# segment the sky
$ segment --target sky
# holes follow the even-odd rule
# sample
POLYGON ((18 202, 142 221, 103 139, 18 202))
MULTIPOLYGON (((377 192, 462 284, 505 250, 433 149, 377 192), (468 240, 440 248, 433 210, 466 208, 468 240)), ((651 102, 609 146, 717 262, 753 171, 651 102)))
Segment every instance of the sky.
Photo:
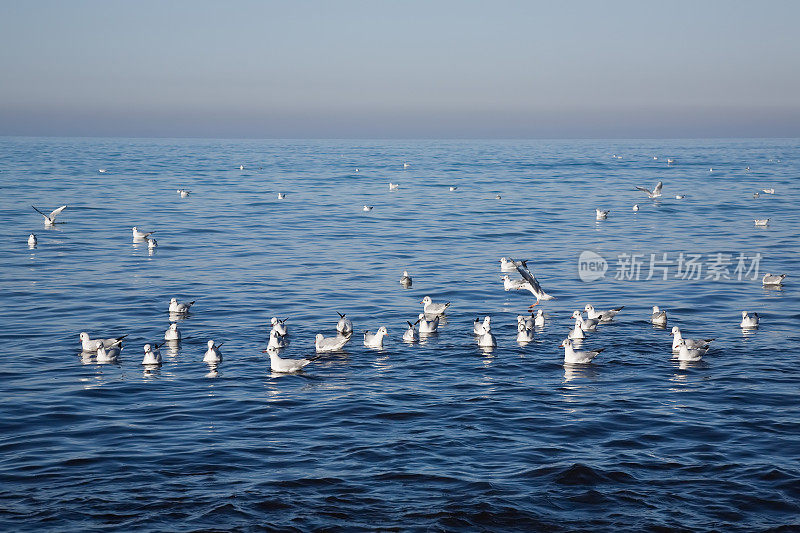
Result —
POLYGON ((0 135, 253 138, 605 138, 800 137, 800 2, 792 0, 744 1, 737 0, 477 1, 345 1, 216 1, 0 0, 0 135))

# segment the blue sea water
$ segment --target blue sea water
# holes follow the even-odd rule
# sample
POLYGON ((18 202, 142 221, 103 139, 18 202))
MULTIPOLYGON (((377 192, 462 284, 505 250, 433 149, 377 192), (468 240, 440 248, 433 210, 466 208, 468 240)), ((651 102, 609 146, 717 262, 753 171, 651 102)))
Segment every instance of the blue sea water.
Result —
POLYGON ((326 530, 756 530, 800 527, 800 304, 797 269, 800 240, 800 139, 618 141, 305 141, 0 138, 0 242, 2 262, 0 409, 0 529, 73 531, 326 530), (264 353, 270 316, 289 317, 291 342, 283 357, 311 357, 315 333, 333 334, 339 311, 352 318, 357 333, 343 352, 326 355, 297 375, 272 374, 264 353), (528 292, 503 291, 498 258, 523 257, 555 300, 541 303, 548 321, 527 347, 515 343, 516 317, 534 301, 528 292), (614 322, 589 335, 584 346, 605 349, 591 365, 564 365, 560 343, 572 324, 570 313, 588 303, 598 308, 625 306, 614 322), (648 323, 652 304, 664 308, 687 337, 715 337, 711 350, 700 363, 682 364, 671 357, 669 332, 648 323), (142 368, 142 344, 160 342, 169 323, 168 301, 172 297, 197 302, 180 326, 185 338, 178 349, 163 348, 164 364, 156 370, 142 368), (423 296, 452 303, 439 334, 412 345, 400 341, 407 320, 415 320, 423 296), (118 364, 102 364, 80 354, 80 331, 96 336, 127 335, 118 364), (591 249, 609 263, 605 278, 586 283, 578 277, 578 256, 591 249), (491 314, 497 349, 481 351, 470 331, 473 319, 491 314), (390 332, 384 350, 364 348, 360 335, 384 324, 390 332), (223 362, 213 373, 202 361, 207 339, 222 342, 223 362), (753 270, 790 274, 782 290, 763 289, 753 270), (131 226, 156 231, 159 247, 152 253, 131 239, 131 226), (699 253, 700 279, 683 279, 676 260, 699 253), (759 312, 763 325, 752 333, 738 328, 741 310, 759 312), (48 212, 63 203, 69 206, 50 230, 30 205, 48 212), (664 197, 651 201, 633 187, 651 187, 664 181, 664 197), (667 253, 668 266, 650 275, 651 258, 667 253), (626 270, 626 257, 637 254, 642 271, 626 270), (415 279, 408 290, 397 282, 405 268, 415 279), (751 272, 745 280, 736 269, 740 256, 751 272), (594 221, 597 208, 611 209, 607 221, 594 221), (31 231, 39 236, 35 250, 25 244, 31 231), (768 217, 769 227, 755 227, 752 219, 768 217), (181 186, 193 190, 187 199, 175 194, 181 186), (774 186, 775 195, 752 193, 774 186))

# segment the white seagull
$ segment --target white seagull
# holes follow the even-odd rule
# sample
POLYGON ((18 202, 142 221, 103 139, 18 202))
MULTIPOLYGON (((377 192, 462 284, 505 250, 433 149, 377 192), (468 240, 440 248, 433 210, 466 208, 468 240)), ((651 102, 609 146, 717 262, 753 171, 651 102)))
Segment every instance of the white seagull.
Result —
POLYGON ((574 351, 572 340, 566 338, 559 346, 564 348, 565 350, 564 362, 571 364, 584 364, 591 363, 596 356, 605 349, 601 349, 588 351, 574 351))
POLYGON ((606 311, 596 311, 591 304, 586 304, 585 310, 589 319, 597 319, 601 322, 610 322, 614 317, 617 314, 625 307, 623 305, 617 308, 613 308, 606 311))
POLYGON ((213 340, 209 340, 207 343, 208 348, 204 355, 203 362, 208 363, 216 364, 222 362, 222 355, 219 349, 223 344, 223 342, 216 346, 213 340))
POLYGON ((412 284, 412 278, 408 273, 408 272, 404 270, 400 282, 403 286, 407 288, 411 286, 412 284))
POLYGON ((325 352, 338 351, 350 340, 351 336, 338 335, 334 337, 325 338, 322 334, 317 334, 315 338, 315 347, 317 352, 325 352))
POLYGON ((770 218, 765 218, 767 219, 754 219, 754 222, 755 226, 767 226, 769 223, 770 218))
POLYGON ((364 332, 364 345, 368 347, 378 348, 382 348, 384 339, 388 333, 385 326, 381 326, 374 335, 368 331, 368 330, 364 332))
POLYGON ((270 330, 270 335, 268 343, 267 350, 275 350, 286 347, 288 343, 285 338, 280 335, 275 329, 270 330))
POLYGON ((103 346, 109 348, 121 342, 128 334, 115 338, 97 339, 91 339, 88 333, 82 331, 79 335, 82 345, 82 351, 87 352, 96 352, 99 346, 103 346))
POLYGON ((762 193, 763 192, 767 194, 775 194, 775 190, 774 188, 771 188, 767 189, 762 189, 762 193))
POLYGON ((530 290, 530 285, 527 281, 523 279, 513 280, 507 275, 503 275, 501 279, 503 280, 504 286, 504 291, 519 290, 530 290))
POLYGON ((164 339, 168 341, 179 341, 181 338, 181 334, 178 328, 178 323, 171 323, 169 327, 165 332, 164 339))
POLYGON ((666 311, 660 310, 658 306, 653 306, 652 310, 651 319, 651 323, 655 325, 662 326, 666 326, 667 322, 667 315, 666 311))
POLYGON ((518 325, 523 324, 526 329, 531 329, 535 326, 535 321, 532 315, 517 315, 517 321, 518 325))
POLYGON ((663 182, 659 181, 652 191, 644 187, 636 186, 635 189, 639 190, 647 194, 649 198, 656 198, 661 197, 662 193, 663 182))
POLYGON ((403 341, 408 342, 414 342, 418 340, 418 335, 416 329, 416 325, 420 320, 414 323, 407 321, 409 327, 404 333, 402 337, 403 341))
POLYGON ((268 353, 270 357, 270 365, 271 371, 278 373, 293 373, 301 370, 313 361, 319 358, 319 356, 308 359, 284 359, 279 356, 276 350, 268 348, 261 353, 268 353))
POLYGON ((534 321, 534 325, 537 327, 543 327, 545 324, 545 317, 543 312, 542 309, 538 309, 534 321))
POLYGON ((640 211, 638 210, 640 209, 638 204, 634 204, 632 208, 632 211, 636 212, 640 211))
POLYGON ((450 304, 450 302, 442 303, 435 303, 431 300, 430 296, 425 296, 421 302, 424 306, 424 313, 427 315, 443 315, 450 304))
POLYGON ((516 271, 516 266, 513 261, 513 259, 509 259, 503 256, 499 261, 501 264, 501 271, 507 272, 511 272, 516 271))
POLYGON ((286 198, 286 197, 285 193, 278 192, 277 195, 277 199, 282 200, 286 198))
POLYGON ((520 275, 529 283, 528 289, 538 300, 528 308, 531 308, 538 304, 540 300, 552 300, 554 297, 546 293, 541 287, 538 281, 532 273, 528 270, 526 261, 515 261, 511 259, 520 275))
POLYGON ((27 243, 30 247, 34 247, 36 246, 38 242, 37 238, 35 234, 30 234, 28 238, 27 243))
POLYGON ((176 298, 171 298, 169 306, 169 312, 177 314, 187 314, 192 306, 196 301, 192 301, 187 303, 179 303, 176 298))
POLYGON ((181 198, 185 198, 188 197, 191 192, 190 190, 186 189, 179 189, 175 192, 180 195, 181 198))
POLYGON ((568 339, 583 339, 586 337, 584 332, 582 328, 582 323, 580 318, 575 318, 575 323, 573 329, 569 331, 568 339))
POLYGON ((418 318, 419 328, 419 334, 425 334, 434 333, 438 331, 439 319, 439 315, 435 316, 432 320, 427 320, 424 313, 421 313, 418 318))
POLYGON ((481 322, 480 318, 476 318, 473 324, 473 334, 480 336, 491 331, 491 316, 485 316, 481 322))
POLYGON ((285 323, 288 319, 279 320, 277 317, 271 317, 271 324, 272 330, 276 332, 279 336, 285 336, 289 333, 285 323))
POLYGON ((496 340, 494 336, 490 331, 486 331, 486 332, 479 336, 477 342, 479 347, 487 348, 496 346, 496 340))
POLYGON ((51 226, 55 224, 55 219, 68 205, 64 205, 54 210, 48 215, 42 212, 34 206, 31 207, 45 218, 44 222, 45 226, 51 226))
POLYGON ((116 361, 116 360, 120 353, 121 347, 121 339, 117 343, 113 344, 107 348, 103 346, 98 346, 97 353, 97 363, 110 363, 116 361))
POLYGON ((610 211, 608 210, 602 210, 598 208, 596 208, 596 220, 603 220, 607 219, 607 217, 610 211))
POLYGON ((456 186, 450 186, 449 189, 452 193, 452 191, 456 191, 458 187, 456 186))
POLYGON ((524 323, 518 323, 517 328, 518 333, 516 339, 518 343, 526 343, 530 342, 534 340, 534 330, 526 328, 524 323))
POLYGON ((399 186, 399 184, 389 182, 389 190, 398 190, 399 186))
POLYGON ((688 347, 684 339, 681 339, 678 343, 677 349, 678 353, 677 359, 681 361, 699 361, 702 357, 707 351, 707 348, 692 348, 688 347))
POLYGON ((683 338, 680 329, 676 326, 672 326, 671 335, 673 336, 672 349, 674 351, 678 351, 680 343, 682 342, 690 349, 698 349, 703 348, 707 349, 709 345, 714 339, 689 339, 683 338))
POLYGON ((372 206, 364 205, 362 210, 366 212, 370 211, 372 210, 374 206, 372 206))
POLYGON ((336 312, 340 317, 337 323, 336 331, 341 334, 347 336, 351 335, 353 331, 353 326, 352 321, 344 314, 336 312))
POLYGON ((155 249, 158 246, 157 239, 147 237, 146 240, 148 245, 148 249, 151 250, 155 249))
POLYGON ((580 326, 583 331, 595 331, 597 326, 601 320, 597 319, 584 319, 580 310, 575 310, 571 317, 576 319, 580 322, 580 326))
POLYGON ((764 277, 762 279, 762 284, 766 286, 778 286, 782 285, 783 280, 788 274, 773 275, 769 273, 765 273, 764 277))
POLYGON ((133 239, 136 240, 144 240, 152 234, 156 232, 155 231, 147 232, 140 231, 137 227, 133 227, 132 229, 133 239))
POLYGON ((748 315, 747 311, 742 311, 742 319, 740 325, 741 328, 748 329, 753 329, 758 328, 760 319, 757 313, 754 313, 752 317, 748 315))
POLYGON ((143 350, 144 348, 144 355, 141 365, 160 365, 162 362, 161 354, 159 349, 161 345, 157 345, 153 347, 149 344, 145 344, 143 350))

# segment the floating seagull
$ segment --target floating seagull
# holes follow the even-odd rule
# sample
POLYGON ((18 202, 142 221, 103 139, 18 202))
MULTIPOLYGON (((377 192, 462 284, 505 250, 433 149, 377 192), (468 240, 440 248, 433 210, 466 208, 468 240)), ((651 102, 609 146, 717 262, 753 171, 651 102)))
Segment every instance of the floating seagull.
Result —
POLYGON ((288 330, 285 324, 287 319, 280 320, 276 317, 272 317, 270 323, 271 323, 272 331, 274 331, 280 336, 287 336, 288 330))
POLYGON ((498 193, 495 197, 495 199, 502 199, 502 196, 499 194, 498 193))
POLYGON ((408 272, 404 270, 400 282, 405 288, 411 287, 412 283, 412 278, 413 277, 409 276, 408 272))
POLYGON ((99 171, 97 172, 102 173, 106 173, 107 171, 106 169, 102 168, 97 170, 99 171))
POLYGON ((603 220, 607 219, 607 217, 610 211, 608 210, 602 210, 598 208, 596 208, 596 220, 603 220))
POLYGON ((178 328, 178 323, 172 323, 166 331, 164 337, 165 340, 170 341, 177 341, 181 339, 181 334, 178 328))
POLYGON ((707 351, 707 348, 692 348, 688 347, 685 339, 681 339, 678 343, 677 349, 678 353, 678 360, 683 361, 699 361, 702 357, 707 351))
POLYGON ((155 231, 147 232, 140 231, 137 227, 133 227, 132 229, 133 239, 136 240, 144 240, 152 234, 156 232, 155 231))
POLYGON ((430 296, 425 296, 421 302, 424 306, 424 313, 427 315, 443 315, 450 304, 450 302, 442 303, 436 303, 432 302, 430 296))
POLYGON ((479 336, 491 331, 491 316, 485 316, 482 322, 479 318, 476 318, 473 324, 473 333, 479 336))
POLYGON ((34 210, 43 216, 45 220, 44 221, 45 226, 51 226, 55 224, 55 219, 68 205, 64 205, 54 210, 48 215, 42 212, 34 206, 31 206, 34 210))
POLYGON ((242 170, 244 169, 244 167, 241 163, 239 169, 242 170))
POLYGON ((708 172, 713 172, 713 168, 709 168, 708 172))
POLYGON ((580 326, 583 331, 595 331, 599 323, 599 319, 584 319, 582 315, 581 311, 577 310, 573 312, 572 317, 576 319, 580 322, 580 326))
POLYGON ((339 314, 340 318, 337 323, 336 329, 338 333, 348 336, 352 334, 353 330, 353 326, 352 321, 344 314, 336 312, 339 314))
POLYGON ((517 328, 518 333, 516 339, 518 343, 526 343, 530 342, 534 340, 534 333, 533 329, 526 328, 524 323, 518 323, 517 328))
POLYGON ((568 339, 585 339, 585 334, 582 328, 582 323, 580 318, 575 318, 574 328, 569 332, 568 339))
POLYGON ((30 247, 34 247, 36 246, 38 242, 37 238, 35 234, 30 234, 28 238, 27 243, 30 247))
POLYGON ((181 198, 185 198, 188 197, 191 192, 190 190, 186 189, 179 189, 175 192, 180 195, 181 198))
POLYGON ((538 309, 534 321, 534 325, 537 327, 543 327, 545 324, 545 317, 543 312, 542 309, 538 309))
POLYGON ((663 182, 660 180, 652 191, 648 189, 643 187, 637 186, 634 188, 646 193, 648 196, 648 198, 656 198, 661 197, 662 193, 663 182))
POLYGON ((275 350, 286 347, 288 343, 285 338, 278 333, 275 329, 270 330, 270 335, 267 348, 269 350, 275 350))
POLYGON ((427 320, 424 313, 421 313, 418 318, 419 330, 420 334, 426 333, 424 334, 434 333, 438 331, 439 319, 439 315, 435 316, 432 320, 427 320))
POLYGON ((277 195, 277 199, 282 200, 283 198, 284 200, 286 196, 285 193, 278 192, 277 195))
POLYGON ((771 189, 762 189, 762 193, 763 192, 767 194, 773 194, 775 193, 775 189, 773 188, 769 188, 771 189))
POLYGON ((398 190, 399 186, 399 184, 389 182, 389 190, 398 190))
POLYGON ((487 348, 496 346, 496 340, 494 336, 490 331, 486 331, 481 335, 478 338, 477 342, 479 347, 487 348))
POLYGON ((499 261, 501 264, 501 271, 510 271, 512 272, 516 270, 516 266, 514 263, 513 259, 509 259, 503 256, 499 261))
POLYGON ((501 279, 503 280, 504 286, 504 291, 519 290, 530 290, 530 283, 523 279, 515 280, 511 280, 508 275, 504 275, 501 279))
POLYGON ((638 212, 639 210, 640 209, 638 204, 634 204, 632 208, 632 209, 634 212, 638 212))
POLYGON ((768 218, 766 219, 754 219, 754 222, 755 226, 767 226, 769 222, 770 219, 768 218))
POLYGON ((403 163, 403 168, 406 169, 410 167, 410 164, 408 163, 403 163))
POLYGON ((700 348, 708 348, 709 344, 715 339, 687 339, 682 337, 680 330, 677 326, 673 326, 671 332, 672 337, 673 335, 672 350, 677 351, 681 342, 683 342, 689 349, 700 348))
POLYGON ((652 324, 660 326, 666 326, 667 322, 667 316, 666 311, 660 310, 658 306, 653 306, 652 310, 651 321, 652 324))
POLYGON ((528 270, 526 261, 517 262, 512 259, 512 261, 520 275, 529 283, 529 287, 525 287, 537 298, 537 301, 529 307, 531 308, 538 304, 540 300, 552 300, 554 297, 546 293, 541 287, 534 275, 528 270))
POLYGON ((368 347, 381 348, 383 347, 383 341, 388 333, 385 326, 381 326, 374 335, 368 331, 368 330, 364 332, 364 345, 368 347))
POLYGON ((778 286, 782 285, 782 281, 788 274, 773 275, 766 272, 762 280, 762 284, 766 286, 778 286))
POLYGON ((169 306, 169 312, 177 314, 184 314, 188 313, 191 307, 196 301, 192 301, 187 303, 179 303, 176 298, 171 298, 169 306))
POLYGON ((416 329, 416 325, 420 320, 414 323, 407 321, 409 327, 404 333, 402 337, 403 341, 408 342, 414 342, 418 340, 418 335, 416 329))
POLYGON ((675 163, 675 160, 670 158, 667 159, 667 164, 670 165, 675 163))
POLYGON ((748 329, 753 329, 758 328, 760 319, 757 313, 754 313, 752 317, 748 315, 747 311, 742 311, 742 319, 740 325, 741 328, 748 329))
POLYGON ((148 244, 148 249, 150 250, 155 249, 158 245, 157 240, 153 238, 146 238, 146 240, 148 244))
POLYGON ((162 360, 159 348, 163 345, 157 345, 153 347, 149 344, 145 344, 143 350, 144 348, 144 355, 141 365, 161 365, 162 360))
POLYGON ((760 196, 759 192, 757 192, 753 194, 753 198, 756 199, 758 199, 760 196))
POLYGON ((684 199, 685 197, 685 195, 677 195, 676 194, 675 199, 681 200, 679 199, 684 199))
POLYGON ((268 353, 270 357, 270 365, 271 371, 279 373, 291 373, 299 371, 315 360, 319 358, 319 356, 308 359, 287 359, 282 358, 278 355, 277 350, 268 348, 261 353, 268 353))
POLYGON ((121 349, 121 339, 107 348, 101 345, 97 349, 97 363, 110 363, 115 361, 118 357, 120 353, 121 349))
POLYGON ((565 353, 564 362, 572 364, 584 364, 591 363, 596 356, 605 349, 601 349, 588 351, 574 351, 572 340, 566 339, 558 346, 564 347, 565 353))
POLYGON ((109 348, 121 342, 124 338, 128 336, 127 334, 117 338, 97 339, 90 339, 89 334, 85 332, 81 332, 79 335, 82 345, 82 351, 87 352, 95 352, 99 346, 103 346, 109 348))
POLYGON ((586 304, 585 310, 589 319, 597 319, 601 322, 610 322, 614 317, 617 314, 625 307, 623 306, 619 307, 600 312, 595 310, 591 304, 586 304))
POLYGON ((208 363, 216 364, 222 362, 222 355, 219 349, 223 344, 223 342, 216 346, 213 340, 209 340, 207 343, 208 348, 204 355, 203 362, 208 363))
POLYGON ((325 338, 322 334, 317 334, 315 338, 315 347, 317 352, 325 352, 338 351, 350 340, 351 336, 338 335, 334 337, 325 338))
POLYGON ((458 187, 456 186, 450 186, 449 189, 451 191, 456 191, 458 187))
POLYGON ((367 212, 372 210, 375 207, 373 206, 364 205, 363 207, 363 211, 367 212))
POLYGON ((526 329, 532 329, 534 326, 534 319, 532 315, 526 315, 528 316, 521 315, 517 315, 517 321, 518 325, 523 324, 526 329))

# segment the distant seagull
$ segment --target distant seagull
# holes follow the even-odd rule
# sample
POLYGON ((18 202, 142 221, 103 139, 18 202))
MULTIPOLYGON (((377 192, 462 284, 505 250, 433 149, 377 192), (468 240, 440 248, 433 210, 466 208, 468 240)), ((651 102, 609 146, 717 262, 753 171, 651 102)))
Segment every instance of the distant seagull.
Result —
POLYGON ((516 339, 518 343, 528 343, 534 340, 534 333, 533 329, 526 328, 524 323, 518 323, 517 328, 517 337, 516 339))
POLYGON ((667 322, 667 315, 666 311, 660 310, 658 306, 653 306, 652 310, 651 319, 651 323, 655 325, 662 326, 666 326, 667 322))
POLYGON ((709 344, 715 339, 689 339, 683 338, 680 330, 677 325, 672 327, 671 334, 673 336, 672 351, 678 351, 680 342, 684 342, 687 347, 691 349, 694 348, 708 348, 709 344))
POLYGON ((363 205, 363 211, 367 212, 373 210, 374 206, 363 205))
POLYGON ((148 244, 148 249, 151 250, 155 249, 158 245, 157 240, 153 238, 147 238, 146 240, 148 244))
POLYGON ((51 226, 55 224, 55 219, 68 205, 64 205, 54 210, 48 215, 42 212, 34 206, 31 207, 45 218, 44 222, 45 226, 51 226))
POLYGON ((554 297, 546 293, 541 287, 535 276, 531 273, 527 267, 527 261, 518 261, 511 260, 520 274, 528 283, 530 287, 526 287, 537 299, 537 301, 529 307, 531 308, 538 304, 540 300, 552 300, 554 297))
POLYGON ((534 321, 534 325, 537 327, 543 327, 545 324, 545 317, 543 312, 542 309, 538 309, 534 321))
POLYGON ((425 296, 421 302, 424 307, 424 313, 427 315, 443 315, 446 309, 450 306, 450 302, 442 303, 434 303, 430 297, 431 296, 425 296))
POLYGON ((37 238, 35 234, 30 234, 28 238, 27 243, 29 247, 34 247, 36 246, 38 242, 37 238))
POLYGON ((713 172, 713 168, 709 168, 708 172, 711 172, 709 173, 713 172))
POLYGON ((503 281, 505 291, 518 290, 530 290, 530 283, 523 279, 512 280, 508 275, 503 275, 501 278, 503 281))
POLYGON ((676 194, 675 199, 684 199, 685 197, 685 195, 677 195, 676 194))
POLYGON ((315 338, 315 348, 317 352, 325 352, 338 351, 350 340, 351 336, 338 335, 334 337, 325 338, 322 334, 317 334, 315 338))
POLYGON ((355 168, 355 172, 358 173, 360 171, 359 168, 355 168))
POLYGON ((782 281, 788 274, 773 275, 766 272, 762 280, 762 284, 765 286, 778 286, 782 285, 782 281))
POLYGON ((99 171, 97 172, 102 173, 106 173, 107 171, 106 169, 102 168, 97 170, 99 171))
POLYGON ((678 343, 677 352, 678 350, 678 360, 683 361, 699 361, 707 351, 707 348, 697 347, 699 348, 692 348, 688 347, 685 339, 681 339, 678 343))
POLYGON ((760 319, 757 313, 753 313, 753 317, 748 315, 747 311, 742 311, 742 319, 740 325, 741 328, 746 329, 753 329, 758 328, 760 319))
POLYGON ((535 324, 535 318, 531 315, 517 315, 517 324, 523 324, 526 329, 532 329, 535 324))
POLYGON ((516 271, 516 266, 513 261, 514 260, 504 257, 502 257, 499 261, 501 264, 501 271, 512 271, 510 272, 516 271))
POLYGON ((177 192, 177 194, 179 194, 181 198, 185 198, 188 197, 191 192, 190 190, 186 189, 178 189, 177 192))
POLYGON ((241 163, 239 169, 242 170, 244 169, 244 167, 241 163))
POLYGON ((753 195, 754 200, 755 199, 758 199, 760 197, 760 193, 759 192, 755 192, 753 195))
POLYGON ((116 361, 120 353, 121 349, 121 339, 107 348, 103 346, 98 346, 96 357, 98 363, 110 363, 116 361))
POLYGON ((279 192, 278 194, 277 192, 277 199, 281 200, 286 198, 286 194, 284 193, 279 192))
POLYGON ((473 333, 479 336, 491 331, 491 317, 487 316, 486 315, 482 322, 480 318, 476 318, 473 325, 473 333))
POLYGON ((610 211, 608 210, 602 210, 598 208, 596 208, 596 220, 603 220, 607 219, 607 217, 610 211))
POLYGON ((155 231, 147 232, 140 231, 137 227, 133 227, 132 230, 133 239, 139 241, 144 240, 152 234, 156 232, 155 231))
POLYGON ((747 166, 745 170, 748 172, 750 171, 750 166, 747 166))
POLYGON ((765 219, 754 219, 754 225, 757 226, 767 226, 769 223, 769 218, 765 219))
POLYGON ((286 336, 288 333, 287 325, 286 327, 285 323, 288 319, 288 318, 281 320, 276 317, 271 317, 271 325, 272 331, 275 331, 278 335, 282 336, 286 336))
POLYGON ((596 356, 605 349, 601 349, 588 351, 574 351, 572 340, 566 338, 559 346, 564 348, 565 350, 564 362, 570 364, 584 364, 591 363, 596 356))
POLYGON ((418 321, 414 323, 407 321, 409 327, 404 333, 402 337, 403 341, 408 342, 414 342, 418 340, 418 335, 416 329, 416 324, 419 323, 419 319, 418 321))
POLYGON ((289 342, 274 329, 270 330, 270 335, 268 343, 267 350, 275 350, 286 347, 289 342))
POLYGON ((621 306, 617 308, 613 308, 606 311, 596 311, 591 304, 585 304, 585 310, 589 319, 597 319, 601 322, 610 322, 614 317, 617 314, 625 307, 621 306))
POLYGON ((91 339, 88 333, 82 331, 79 335, 82 345, 82 351, 87 352, 95 352, 99 346, 103 346, 107 348, 115 345, 121 342, 128 335, 124 335, 120 337, 101 339, 91 339))
POLYGON ((660 180, 652 191, 644 187, 636 186, 635 189, 639 190, 647 194, 649 198, 656 198, 661 197, 662 193, 663 182, 660 180))
POLYGON ((347 314, 337 313, 340 317, 337 323, 336 327, 336 331, 341 334, 348 336, 352 334, 353 330, 353 325, 351 320, 345 316, 347 314))
POLYGON ((653 156, 653 160, 658 160, 658 157, 657 156, 653 156))
POLYGON ((585 339, 585 334, 582 327, 582 323, 580 318, 575 318, 574 326, 572 330, 570 330, 568 337, 570 339, 585 339))
POLYGON ((451 191, 456 191, 458 187, 456 186, 450 186, 449 189, 451 191))
POLYGON ((762 193, 763 192, 767 194, 775 194, 775 189, 773 188, 769 188, 771 189, 762 189, 762 193))
POLYGON ((270 368, 272 372, 281 373, 293 373, 301 370, 320 356, 308 359, 295 359, 281 358, 278 354, 276 350, 268 348, 261 353, 268 353, 270 357, 270 368))
POLYGON ((575 310, 571 317, 576 319, 580 322, 580 326, 583 331, 595 331, 599 323, 599 319, 584 319, 580 310, 575 310))
POLYGON ((188 313, 191 307, 196 301, 192 301, 187 303, 179 303, 176 298, 171 298, 169 306, 169 312, 177 314, 184 314, 188 313))
POLYGON ((670 165, 674 164, 675 162, 675 160, 670 158, 667 159, 667 164, 670 165))
POLYGON ((204 354, 203 362, 208 363, 217 364, 222 362, 222 355, 219 349, 223 343, 216 345, 212 339, 207 342, 208 349, 204 354))
POLYGON ((368 347, 379 348, 383 347, 383 340, 388 334, 387 330, 385 326, 381 326, 374 334, 368 331, 368 330, 364 332, 364 345, 368 347))
POLYGON ((153 347, 149 344, 145 344, 143 350, 144 348, 144 356, 141 364, 149 366, 154 365, 162 365, 162 360, 159 348, 163 345, 157 345, 153 347))
POLYGON ((181 334, 178 328, 178 324, 173 322, 165 332, 164 339, 168 341, 177 341, 181 339, 181 334))
POLYGON ((634 212, 638 212, 639 210, 640 209, 638 204, 634 204, 636 205, 633 205, 632 209, 634 212))
POLYGON ((399 188, 399 184, 390 182, 389 185, 389 190, 398 190, 399 188))
POLYGON ((419 334, 427 334, 434 333, 438 331, 439 319, 438 315, 431 320, 427 320, 424 313, 421 313, 419 316, 417 321, 419 325, 419 334))
POLYGON ((406 169, 410 167, 410 164, 408 163, 403 163, 403 168, 406 169))
POLYGON ((399 282, 406 288, 408 288, 412 286, 412 278, 405 269, 399 282))
POLYGON ((499 194, 498 193, 495 197, 495 199, 502 199, 502 196, 499 194))
POLYGON ((494 347, 497 345, 496 340, 493 334, 488 329, 478 336, 477 342, 479 347, 489 348, 490 347, 494 347))

